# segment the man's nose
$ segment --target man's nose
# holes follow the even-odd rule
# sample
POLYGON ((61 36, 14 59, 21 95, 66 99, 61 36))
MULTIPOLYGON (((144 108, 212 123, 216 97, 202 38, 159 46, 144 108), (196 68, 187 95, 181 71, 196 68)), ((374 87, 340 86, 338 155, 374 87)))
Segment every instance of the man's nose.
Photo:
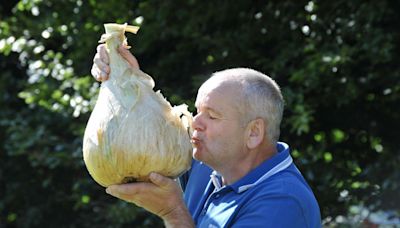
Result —
POLYGON ((200 131, 204 129, 204 124, 202 122, 201 114, 199 113, 193 117, 193 119, 192 126, 194 130, 200 131))

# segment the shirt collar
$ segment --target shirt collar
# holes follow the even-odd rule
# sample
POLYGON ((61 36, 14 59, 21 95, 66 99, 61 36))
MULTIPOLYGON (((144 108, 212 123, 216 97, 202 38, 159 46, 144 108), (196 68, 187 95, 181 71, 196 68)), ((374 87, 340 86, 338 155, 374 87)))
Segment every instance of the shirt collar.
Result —
MULTIPOLYGON (((247 190, 261 182, 267 179, 271 176, 285 169, 292 164, 292 159, 290 155, 290 150, 287 144, 282 142, 278 142, 277 147, 277 153, 272 157, 266 160, 257 167, 249 172, 249 173, 228 187, 232 189, 237 193, 241 193, 247 190)), ((210 176, 211 180, 215 187, 217 191, 222 188, 221 177, 215 170, 210 176)))

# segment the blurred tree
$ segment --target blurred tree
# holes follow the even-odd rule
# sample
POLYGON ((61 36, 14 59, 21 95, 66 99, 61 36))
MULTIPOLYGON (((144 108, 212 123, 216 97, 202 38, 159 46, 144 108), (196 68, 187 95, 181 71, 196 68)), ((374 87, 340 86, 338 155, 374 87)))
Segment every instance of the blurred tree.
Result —
POLYGON ((361 205, 373 210, 400 210, 397 195, 400 189, 399 152, 396 132, 399 127, 400 65, 398 61, 400 50, 400 3, 394 0, 370 1, 237 1, 233 4, 229 1, 128 1, 64 0, 54 1, 32 0, 6 1, 0 5, 0 103, 3 107, 0 111, 0 184, 0 227, 123 227, 127 226, 148 227, 161 226, 161 221, 141 209, 110 197, 90 178, 82 161, 81 142, 86 122, 95 103, 99 84, 93 80, 89 74, 97 41, 103 32, 103 24, 109 22, 136 24, 141 26, 139 34, 127 36, 143 70, 153 76, 157 85, 173 104, 186 103, 192 107, 197 88, 211 72, 229 67, 245 66, 257 69, 270 75, 281 85, 286 101, 286 109, 281 138, 292 146, 294 159, 312 186, 320 204, 325 223, 333 222, 338 215, 348 216, 351 205, 361 205))

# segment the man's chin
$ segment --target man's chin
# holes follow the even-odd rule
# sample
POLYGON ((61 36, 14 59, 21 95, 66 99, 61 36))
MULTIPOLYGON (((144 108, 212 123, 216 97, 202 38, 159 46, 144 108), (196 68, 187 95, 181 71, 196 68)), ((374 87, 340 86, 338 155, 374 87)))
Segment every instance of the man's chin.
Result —
POLYGON ((199 161, 202 161, 202 153, 200 149, 198 148, 193 148, 192 153, 193 158, 199 161))

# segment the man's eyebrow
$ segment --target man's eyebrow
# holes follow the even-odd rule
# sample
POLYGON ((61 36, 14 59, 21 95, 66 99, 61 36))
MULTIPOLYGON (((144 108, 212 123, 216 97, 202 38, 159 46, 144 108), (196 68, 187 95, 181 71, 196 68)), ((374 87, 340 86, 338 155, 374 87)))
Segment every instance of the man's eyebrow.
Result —
MULTIPOLYGON (((202 108, 208 111, 215 112, 213 113, 220 114, 220 112, 213 108, 209 106, 203 106, 202 108)), ((200 109, 199 108, 196 104, 195 107, 196 109, 200 109)))
POLYGON ((214 112, 213 113, 218 115, 222 115, 222 113, 217 110, 207 106, 207 107, 204 108, 208 111, 214 112))

